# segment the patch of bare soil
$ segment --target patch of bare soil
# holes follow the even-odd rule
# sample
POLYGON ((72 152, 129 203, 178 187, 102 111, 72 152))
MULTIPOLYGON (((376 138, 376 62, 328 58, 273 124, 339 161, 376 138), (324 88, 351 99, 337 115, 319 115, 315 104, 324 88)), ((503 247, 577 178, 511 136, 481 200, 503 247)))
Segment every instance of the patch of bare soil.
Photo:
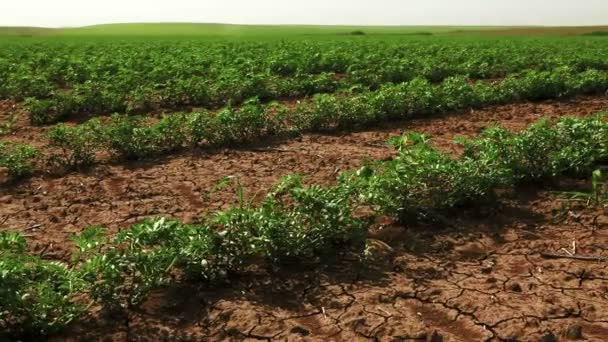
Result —
MULTIPOLYGON (((602 340, 608 333, 608 277, 606 263, 565 259, 544 259, 539 252, 559 252, 576 241, 579 254, 608 257, 606 210, 586 208, 569 211, 550 192, 520 191, 494 207, 454 215, 452 227, 399 226, 389 222, 369 233, 372 258, 363 263, 349 253, 321 267, 286 266, 279 270, 269 270, 260 266, 234 278, 222 288, 191 284, 156 292, 142 308, 123 317, 96 316, 61 339, 108 340, 299 340, 464 341, 493 340, 552 341, 581 336, 589 340, 602 340)), ((543 117, 582 116, 608 109, 607 97, 582 97, 569 100, 507 105, 434 118, 387 124, 377 129, 328 135, 312 134, 293 140, 269 141, 238 149, 196 151, 153 161, 100 165, 84 173, 75 173, 60 177, 42 176, 0 188, 0 229, 19 231, 28 236, 32 250, 50 258, 64 258, 71 247, 69 237, 89 225, 104 224, 110 233, 148 217, 169 216, 195 223, 201 214, 227 206, 236 200, 233 191, 209 192, 227 174, 239 177, 252 197, 265 191, 281 176, 298 171, 310 182, 329 185, 340 171, 356 169, 367 159, 390 159, 395 151, 384 143, 390 137, 412 131, 427 133, 438 147, 456 153, 460 150, 450 142, 457 137, 477 135, 482 129, 498 122, 516 131, 543 117)))
POLYGON ((47 127, 35 127, 30 125, 29 115, 22 110, 14 101, 6 100, 0 100, 0 125, 4 131, 8 125, 11 128, 2 136, 0 136, 0 140, 5 141, 24 143, 37 147, 41 147, 45 146, 47 142, 46 135, 47 127))

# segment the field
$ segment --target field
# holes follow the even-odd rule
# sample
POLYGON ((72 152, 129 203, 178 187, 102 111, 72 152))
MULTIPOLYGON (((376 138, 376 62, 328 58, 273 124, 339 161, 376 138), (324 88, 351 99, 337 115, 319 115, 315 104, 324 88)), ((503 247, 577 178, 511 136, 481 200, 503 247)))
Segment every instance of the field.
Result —
POLYGON ((104 24, 80 27, 62 28, 22 27, 0 27, 0 36, 11 37, 145 37, 153 38, 183 36, 216 39, 235 39, 250 38, 279 39, 289 37, 313 36, 317 38, 325 36, 348 35, 355 31, 362 31, 369 35, 381 36, 394 35, 456 35, 460 36, 481 35, 504 36, 527 36, 531 35, 552 36, 585 35, 594 32, 608 32, 608 26, 561 27, 541 26, 519 26, 515 27, 503 26, 346 26, 284 25, 246 25, 202 23, 127 23, 125 24, 104 24))
POLYGON ((608 38, 583 35, 603 28, 570 28, 564 37, 545 27, 537 36, 517 36, 529 28, 377 28, 293 26, 280 38, 268 27, 174 24, 170 30, 159 24, 144 31, 140 25, 102 26, 57 31, 48 29, 5 29, 0 48, 0 340, 165 340, 510 341, 604 340, 608 333, 608 124, 608 38))

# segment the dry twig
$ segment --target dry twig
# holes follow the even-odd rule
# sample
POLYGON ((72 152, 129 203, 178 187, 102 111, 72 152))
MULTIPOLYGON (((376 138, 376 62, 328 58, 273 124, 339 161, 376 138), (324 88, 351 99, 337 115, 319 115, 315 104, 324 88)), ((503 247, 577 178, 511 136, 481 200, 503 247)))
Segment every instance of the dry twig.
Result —
POLYGON ((550 253, 540 253, 541 257, 549 259, 556 259, 563 258, 584 261, 585 261, 608 262, 608 258, 607 257, 595 256, 575 255, 550 253))

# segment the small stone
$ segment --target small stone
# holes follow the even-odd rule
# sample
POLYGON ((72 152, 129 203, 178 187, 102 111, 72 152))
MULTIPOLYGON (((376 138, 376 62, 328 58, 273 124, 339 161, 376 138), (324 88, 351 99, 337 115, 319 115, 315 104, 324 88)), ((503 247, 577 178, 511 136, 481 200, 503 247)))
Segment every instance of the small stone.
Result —
POLYGON ((516 283, 514 283, 509 286, 509 290, 513 292, 517 292, 519 293, 523 292, 523 290, 520 284, 516 283))
POLYGON ((435 330, 432 334, 428 335, 427 334, 426 342, 443 342, 443 337, 435 330))
POLYGON ((310 332, 309 330, 305 328, 300 326, 296 326, 289 331, 294 334, 298 334, 302 336, 307 336, 311 333, 310 332))
POLYGON ((583 339, 582 328, 582 326, 578 325, 573 325, 569 327, 568 327, 566 331, 566 336, 568 339, 575 340, 579 340, 583 339))
POLYGON ((482 268, 481 266, 481 271, 483 274, 487 274, 491 273, 495 265, 495 263, 491 261, 483 263, 482 268))
POLYGON ((558 342, 558 340, 556 336, 551 332, 548 332, 540 338, 540 342, 558 342))

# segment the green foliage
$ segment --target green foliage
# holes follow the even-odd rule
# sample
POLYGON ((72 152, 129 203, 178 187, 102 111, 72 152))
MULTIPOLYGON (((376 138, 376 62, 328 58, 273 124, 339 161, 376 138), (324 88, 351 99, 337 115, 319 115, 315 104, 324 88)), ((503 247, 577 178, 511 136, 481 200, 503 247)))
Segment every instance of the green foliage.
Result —
POLYGON ((437 102, 439 103, 439 107, 442 112, 465 108, 475 107, 482 102, 476 98, 476 94, 472 85, 468 82, 469 80, 465 77, 450 77, 443 82, 437 92, 440 98, 437 102))
POLYGON ((603 203, 608 201, 608 173, 606 170, 598 169, 592 173, 592 191, 595 202, 599 204, 603 203))
POLYGON ((18 143, 0 142, 0 167, 3 167, 7 169, 10 176, 14 178, 21 178, 34 172, 35 163, 39 154, 36 149, 28 145, 18 143))
POLYGON ((484 131, 480 137, 470 142, 465 142, 465 156, 475 158, 491 152, 495 160, 513 172, 513 177, 518 180, 531 180, 544 177, 561 175, 566 172, 574 174, 584 174, 590 171, 594 164, 607 158, 608 128, 604 115, 598 115, 588 119, 563 118, 553 126, 547 120, 542 120, 516 135, 502 128, 495 128, 484 131))
POLYGON ((43 261, 38 257, 29 255, 26 251, 27 245, 24 238, 18 234, 9 232, 0 232, 0 288, 0 326, 5 330, 11 332, 13 336, 28 336, 32 338, 58 331, 71 321, 85 312, 86 308, 79 302, 79 298, 84 288, 84 284, 68 266, 60 262, 53 262, 43 261))
POLYGON ((187 139, 186 130, 187 126, 183 115, 179 114, 164 116, 157 124, 147 125, 144 118, 139 116, 118 115, 114 115, 107 126, 104 127, 104 141, 108 147, 127 159, 139 159, 158 155, 179 149, 183 146, 187 139))
POLYGON ((145 126, 144 117, 123 115, 114 115, 104 131, 106 140, 110 148, 129 159, 136 159, 153 155, 159 153, 162 146, 158 145, 162 138, 159 131, 145 126))
POLYGON ((335 247, 346 243, 361 242, 364 235, 364 225, 362 220, 354 217, 355 204, 347 187, 335 187, 303 186, 300 176, 289 176, 277 185, 261 205, 258 211, 261 219, 258 225, 261 247, 267 257, 274 261, 298 259, 305 260, 324 254, 335 254, 335 247))
MULTIPOLYGON (((509 189, 519 182, 545 178, 567 173, 587 172, 608 159, 608 123, 601 114, 590 118, 565 118, 553 124, 543 120, 516 134, 499 127, 489 128, 478 138, 460 141, 464 146, 464 153, 456 159, 432 147, 424 135, 412 134, 390 139, 399 152, 393 160, 372 162, 356 172, 342 174, 337 185, 326 187, 314 185, 306 186, 299 175, 288 176, 280 182, 258 203, 248 197, 242 184, 235 177, 227 177, 218 183, 216 190, 234 186, 239 198, 238 203, 227 210, 203 217, 199 224, 188 225, 169 219, 150 219, 132 226, 113 237, 107 237, 102 227, 91 227, 73 239, 77 248, 68 264, 43 260, 28 254, 25 239, 17 233, 0 232, 0 323, 12 337, 20 338, 44 335, 58 330, 85 313, 90 306, 98 304, 121 308, 131 308, 142 303, 152 290, 174 283, 181 276, 215 282, 261 258, 275 265, 293 262, 313 262, 320 256, 337 254, 347 245, 361 245, 371 221, 356 214, 361 206, 373 210, 373 217, 389 215, 405 221, 426 220, 449 224, 446 216, 451 210, 490 201, 499 189, 509 189)), ((594 171, 592 181, 595 196, 603 202, 606 192, 606 178, 603 171, 594 171)), ((141 126, 137 118, 131 118, 133 127, 141 126)))
POLYGON ((433 148, 424 135, 411 134, 391 142, 399 147, 399 152, 396 158, 387 162, 378 162, 362 169, 351 179, 359 188, 366 201, 381 208, 381 212, 399 217, 403 221, 422 218, 427 219, 441 218, 440 212, 452 208, 485 201, 493 195, 493 190, 497 187, 510 185, 509 170, 501 167, 493 159, 494 155, 488 154, 480 158, 469 158, 453 159, 448 155, 433 148))
POLYGON ((274 132, 277 126, 272 117, 266 114, 264 107, 260 105, 257 99, 248 100, 240 109, 227 108, 219 112, 214 119, 217 131, 212 135, 216 138, 211 140, 213 144, 229 144, 241 142, 247 142, 265 135, 269 132, 274 132))
POLYGON ((598 206, 603 206, 608 208, 608 174, 605 169, 600 168, 595 170, 591 173, 591 191, 587 192, 581 191, 576 191, 560 192, 560 194, 565 196, 568 200, 583 201, 588 205, 592 204, 598 206))
POLYGON ((391 141, 400 149, 397 157, 390 161, 376 162, 344 178, 343 182, 352 184, 366 201, 383 213, 399 217, 403 221, 414 219, 443 219, 443 212, 452 208, 479 203, 492 198, 495 190, 509 187, 519 182, 557 176, 567 173, 578 174, 588 172, 597 163, 607 160, 608 152, 606 142, 608 123, 602 114, 588 119, 565 118, 553 124, 543 120, 518 133, 513 133, 499 126, 484 131, 479 138, 458 141, 464 145, 464 154, 456 159, 433 148, 423 135, 411 134, 391 141))
POLYGON ((78 167, 90 165, 95 162, 95 153, 101 148, 102 128, 101 122, 97 119, 91 119, 84 124, 76 126, 70 126, 63 124, 59 124, 48 131, 48 136, 50 141, 49 146, 61 149, 62 153, 59 161, 64 165, 72 167, 78 167))
POLYGON ((17 120, 17 116, 15 112, 11 112, 5 122, 0 123, 0 136, 8 135, 9 134, 13 131, 14 127, 15 124, 17 120))
MULTIPOLYGON (((199 40, 137 41, 109 41, 73 44, 65 41, 31 43, 0 42, 0 97, 24 102, 34 125, 55 123, 84 114, 116 113, 140 114, 165 110, 191 111, 157 118, 118 114, 105 121, 94 119, 80 125, 59 125, 49 129, 50 148, 61 151, 51 158, 72 169, 94 163, 97 152, 112 152, 126 159, 143 159, 194 146, 218 146, 245 143, 268 136, 366 127, 387 120, 398 120, 509 102, 535 100, 605 92, 608 87, 607 45, 595 40, 507 40, 494 42, 399 38, 382 40, 335 38, 326 41, 210 42, 201 45, 199 40), (294 107, 266 101, 302 97, 294 107), (497 79, 490 83, 479 78, 497 79)), ((14 339, 39 339, 64 327, 96 304, 128 309, 143 302, 152 290, 186 278, 219 281, 260 258, 272 264, 315 261, 319 256, 339 254, 346 244, 360 244, 371 221, 357 216, 360 206, 373 210, 373 217, 386 214, 405 221, 423 219, 444 223, 452 210, 493 200, 497 190, 508 189, 520 182, 540 180, 565 174, 592 174, 593 198, 599 203, 606 198, 606 179, 604 170, 593 171, 599 163, 608 161, 608 125, 603 115, 585 119, 564 118, 555 124, 544 120, 516 134, 498 126, 486 130, 478 138, 460 141, 465 152, 456 159, 432 147, 426 136, 413 133, 390 141, 399 149, 394 160, 372 162, 356 172, 343 174, 336 186, 304 185, 300 176, 287 176, 258 203, 248 197, 240 181, 229 176, 217 188, 235 186, 240 203, 220 212, 202 217, 199 224, 189 225, 167 219, 149 219, 122 231, 116 236, 106 236, 103 227, 92 227, 73 237, 76 248, 69 263, 51 262, 29 254, 24 237, 16 233, 0 232, 0 327, 14 339)), ((14 179, 32 173, 39 155, 35 149, 24 144, 0 143, 0 164, 14 179)))
POLYGON ((608 208, 608 172, 604 169, 598 169, 592 172, 592 198, 595 204, 599 205, 603 205, 608 208))
MULTIPOLYGON (((346 96, 342 94, 320 94, 307 101, 299 102, 294 108, 274 103, 265 106, 256 97, 246 101, 241 107, 227 107, 216 112, 202 111, 165 115, 157 122, 142 117, 116 114, 104 125, 95 120, 77 127, 60 125, 50 130, 51 146, 61 148, 62 154, 51 158, 71 167, 78 167, 93 163, 96 151, 109 150, 127 159, 142 159, 168 153, 185 147, 204 146, 223 146, 249 142, 266 136, 296 134, 309 131, 327 131, 365 127, 387 120, 397 120, 520 100, 532 100, 581 94, 603 92, 608 86, 608 74, 595 70, 588 70, 578 73, 569 68, 562 68, 550 71, 533 71, 517 76, 509 76, 503 81, 490 84, 485 82, 472 82, 464 77, 450 77, 435 86, 425 79, 419 78, 398 85, 387 84, 376 90, 346 96)), ((539 144, 549 143, 540 123, 537 134, 539 144)), ((521 146, 521 153, 534 153, 543 146, 521 146)), ((532 163, 542 163, 538 159, 532 163)))
POLYGON ((53 106, 52 100, 39 100, 35 98, 31 97, 25 100, 24 107, 30 112, 31 120, 32 124, 37 125, 42 125, 57 120, 52 116, 53 106))
MULTIPOLYGON (((49 124, 86 113, 105 114, 116 112, 138 114, 168 110, 177 111, 193 107, 211 109, 226 106, 238 106, 254 96, 263 102, 340 91, 374 91, 389 83, 398 84, 419 78, 436 84, 448 79, 498 79, 510 75, 507 79, 515 83, 503 91, 501 102, 522 98, 522 92, 528 93, 530 99, 567 95, 571 85, 555 78, 550 86, 545 81, 558 69, 579 73, 590 70, 605 72, 608 68, 606 60, 607 45, 601 40, 577 37, 566 39, 505 39, 489 43, 482 39, 460 39, 422 36, 425 32, 409 32, 422 37, 400 35, 380 37, 376 35, 371 39, 349 38, 349 29, 340 36, 333 35, 321 40, 219 41, 184 38, 176 39, 76 40, 6 40, 0 43, 0 97, 18 100, 29 98, 26 107, 34 124, 49 124), (526 76, 527 82, 517 81, 526 76)), ((458 97, 472 100, 465 84, 452 80, 444 90, 451 100, 458 97)), ((448 103, 446 109, 453 107, 453 103, 448 103)))

